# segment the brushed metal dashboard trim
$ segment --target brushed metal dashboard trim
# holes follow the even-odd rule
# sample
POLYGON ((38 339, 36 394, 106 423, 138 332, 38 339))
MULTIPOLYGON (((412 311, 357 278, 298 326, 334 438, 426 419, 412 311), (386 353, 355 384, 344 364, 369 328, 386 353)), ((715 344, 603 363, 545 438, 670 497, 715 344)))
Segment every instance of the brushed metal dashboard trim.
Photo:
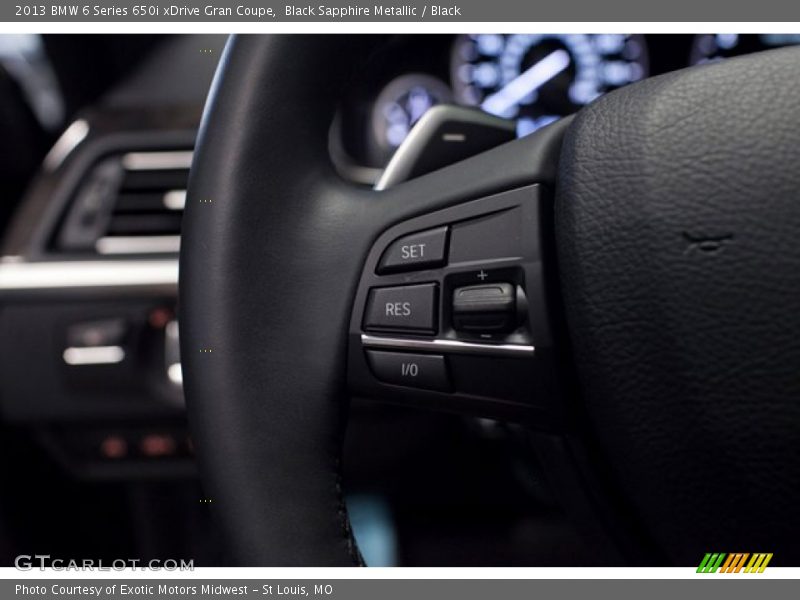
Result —
POLYGON ((102 260, 36 262, 0 261, 0 292, 62 290, 89 288, 128 288, 165 286, 177 288, 178 280, 178 261, 174 259, 152 260, 102 260))
POLYGON ((361 338, 362 345, 366 348, 390 350, 420 351, 488 356, 523 358, 531 358, 536 354, 534 345, 510 344, 498 344, 471 342, 445 339, 432 339, 428 340, 377 336, 362 333, 361 338))

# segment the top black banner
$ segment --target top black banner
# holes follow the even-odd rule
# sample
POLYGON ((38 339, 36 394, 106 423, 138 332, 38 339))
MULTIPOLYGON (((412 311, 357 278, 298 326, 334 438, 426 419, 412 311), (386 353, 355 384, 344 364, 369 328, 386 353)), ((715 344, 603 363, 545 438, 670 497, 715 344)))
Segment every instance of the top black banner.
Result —
POLYGON ((782 0, 761 0, 757 2, 738 0, 719 1, 681 0, 654 3, 637 0, 560 0, 556 1, 506 0, 443 0, 439 3, 326 0, 319 2, 303 2, 263 0, 128 0, 48 0, 48 3, 23 1, 0 4, 0 22, 173 22, 177 23, 210 22, 444 22, 768 22, 800 21, 800 5, 782 0))

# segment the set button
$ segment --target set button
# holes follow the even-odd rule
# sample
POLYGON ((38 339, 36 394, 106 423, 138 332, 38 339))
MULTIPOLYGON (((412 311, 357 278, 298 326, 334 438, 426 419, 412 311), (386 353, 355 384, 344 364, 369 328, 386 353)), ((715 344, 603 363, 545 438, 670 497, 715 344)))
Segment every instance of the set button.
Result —
POLYGON ((377 269, 378 274, 442 266, 445 262, 446 258, 448 228, 443 226, 437 228, 411 234, 395 240, 385 251, 377 269))
POLYGON ((378 288, 371 288, 368 299, 364 327, 368 330, 392 330, 407 331, 419 333, 435 333, 437 324, 437 284, 432 283, 414 285, 378 288))

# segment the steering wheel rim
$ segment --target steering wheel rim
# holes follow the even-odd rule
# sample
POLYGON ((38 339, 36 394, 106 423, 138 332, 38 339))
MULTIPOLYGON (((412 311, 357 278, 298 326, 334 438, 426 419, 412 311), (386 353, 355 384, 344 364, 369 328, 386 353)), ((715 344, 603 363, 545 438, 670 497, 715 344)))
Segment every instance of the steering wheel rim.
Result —
MULTIPOLYGON (((659 99, 689 93, 697 80, 685 72, 612 93, 570 129, 559 166, 558 153, 568 121, 379 194, 341 181, 330 164, 327 137, 341 91, 359 64, 380 44, 380 38, 365 36, 241 36, 229 40, 210 95, 197 144, 184 220, 180 274, 181 344, 187 405, 205 482, 237 565, 362 565, 342 497, 340 460, 348 400, 346 369, 350 315, 365 260, 379 234, 396 223, 469 200, 534 183, 556 184, 556 170, 560 168, 556 228, 561 273, 571 338, 577 346, 580 381, 584 387, 598 383, 595 359, 603 344, 585 337, 594 311, 586 278, 574 278, 584 258, 587 225, 575 208, 586 210, 584 164, 602 164, 602 157, 589 152, 593 137, 613 117, 622 129, 639 136, 679 122, 659 122, 659 99), (637 99, 646 109, 628 124, 619 120, 637 89, 650 91, 637 99), (580 351, 592 347, 591 357, 580 351)), ((643 504, 653 499, 637 496, 636 509, 672 561, 683 565, 702 543, 762 541, 763 536, 714 536, 695 536, 685 545, 654 524, 643 504)), ((608 415, 597 410, 620 395, 604 378, 599 379, 603 397, 591 396, 590 424, 601 428, 608 415)), ((619 449, 601 435, 603 455, 618 457, 647 441, 619 449)), ((606 150, 611 152, 633 139, 608 134, 606 150)), ((791 557, 792 544, 780 538, 780 547, 791 557)), ((727 66, 707 67, 724 79, 727 66)), ((691 525, 691 517, 683 509, 681 525, 691 525)), ((619 161, 630 165, 630 155, 620 151, 619 161)), ((758 71, 760 58, 742 69, 758 71)), ((751 466, 769 457, 755 453, 751 466)), ((783 490, 797 479, 782 478, 783 490)), ((798 383, 787 380, 785 391, 798 383)), ((686 126, 698 126, 689 117, 686 126)))
MULTIPOLYGON (((187 404, 209 495, 213 499, 237 565, 361 565, 342 498, 339 457, 346 405, 343 356, 336 333, 284 326, 289 319, 273 295, 287 281, 310 277, 326 279, 326 271, 337 267, 336 258, 320 267, 303 262, 302 254, 280 271, 257 268, 245 237, 260 238, 270 230, 265 256, 283 243, 309 252, 327 244, 330 258, 343 244, 324 231, 325 221, 341 210, 343 219, 358 219, 359 207, 344 196, 344 185, 328 165, 326 139, 334 108, 324 99, 336 96, 351 67, 324 60, 335 48, 355 59, 372 40, 357 36, 317 38, 313 44, 300 44, 294 36, 256 37, 231 38, 222 57, 199 135, 191 181, 181 264, 182 351, 185 358, 187 404), (296 349, 312 359, 301 378, 283 377, 292 370, 296 349), (268 172, 253 173, 232 157, 252 156, 259 153, 268 172), (288 211, 264 212, 259 209, 293 202, 300 209, 292 216, 288 211), (264 363, 275 365, 274 376, 267 384, 258 377, 264 363), (241 213, 259 202, 240 202, 255 195, 264 203, 250 214, 241 213), (258 407, 268 401, 271 418, 262 419, 258 407), (322 219, 314 233, 300 226, 322 219), (278 241, 279 236, 298 234, 306 238, 278 241), (322 196, 331 214, 319 214, 322 196), (248 223, 255 228, 243 235, 240 223, 248 223), (295 396, 306 399, 300 406, 291 404, 295 396), (217 167, 227 163, 224 178, 217 167), (290 219, 279 224, 280 212, 290 219)), ((331 311, 345 307, 348 285, 354 274, 342 272, 340 281, 324 299, 331 311)), ((321 298, 296 298, 306 311, 321 310, 321 298)))

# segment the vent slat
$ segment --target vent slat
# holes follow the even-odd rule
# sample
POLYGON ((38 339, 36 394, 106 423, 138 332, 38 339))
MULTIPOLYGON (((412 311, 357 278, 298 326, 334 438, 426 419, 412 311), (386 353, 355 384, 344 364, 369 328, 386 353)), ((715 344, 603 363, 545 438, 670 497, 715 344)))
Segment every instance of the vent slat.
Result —
POLYGON ((56 238, 57 248, 69 251, 94 252, 101 254, 149 254, 178 252, 180 231, 192 152, 183 150, 123 152, 105 157, 87 171, 72 203, 71 208, 56 238))
POLYGON ((164 196, 164 192, 134 193, 126 193, 124 192, 119 194, 114 210, 115 214, 124 213, 155 212, 165 211, 164 196))
POLYGON ((107 229, 106 235, 172 235, 180 232, 182 214, 162 214, 122 214, 112 216, 107 229))
POLYGON ((186 189, 188 181, 188 170, 179 170, 139 171, 126 171, 124 175, 121 187, 121 191, 125 192, 130 191, 153 191, 173 189, 186 189))

